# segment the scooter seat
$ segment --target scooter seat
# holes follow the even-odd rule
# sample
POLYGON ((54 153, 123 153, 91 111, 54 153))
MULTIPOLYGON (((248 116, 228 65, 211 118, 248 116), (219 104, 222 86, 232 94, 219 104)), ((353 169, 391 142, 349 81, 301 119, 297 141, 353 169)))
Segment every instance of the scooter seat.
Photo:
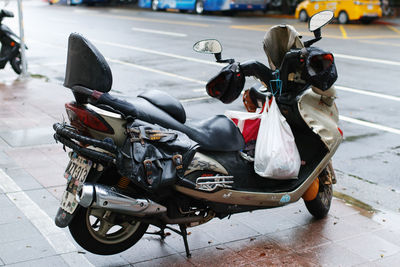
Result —
POLYGON ((186 114, 184 109, 181 103, 175 98, 165 92, 158 90, 151 90, 143 93, 137 96, 145 99, 154 105, 168 113, 170 115, 177 120, 182 123, 186 123, 186 114))
MULTIPOLYGON (((201 149, 211 151, 240 151, 244 146, 244 140, 242 135, 234 123, 229 119, 223 115, 219 115, 203 120, 187 122, 185 125, 174 117, 162 107, 161 108, 146 99, 142 97, 136 97, 133 101, 129 102, 122 100, 116 98, 107 93, 103 93, 94 105, 107 105, 127 116, 131 116, 149 123, 156 124, 166 128, 180 131, 188 135, 190 138, 198 143, 201 149)), ((184 113, 183 106, 182 109, 184 113)))

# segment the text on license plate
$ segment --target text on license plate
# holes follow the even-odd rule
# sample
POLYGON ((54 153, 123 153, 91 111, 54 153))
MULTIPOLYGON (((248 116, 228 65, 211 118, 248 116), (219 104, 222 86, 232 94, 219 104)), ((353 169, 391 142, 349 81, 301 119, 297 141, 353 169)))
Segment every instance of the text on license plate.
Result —
POLYGON ((78 204, 75 198, 78 189, 80 185, 84 183, 91 168, 93 164, 93 162, 84 158, 84 157, 78 155, 74 152, 68 165, 65 172, 64 176, 67 180, 67 186, 62 197, 61 204, 62 209, 69 213, 73 213, 75 210, 78 204))

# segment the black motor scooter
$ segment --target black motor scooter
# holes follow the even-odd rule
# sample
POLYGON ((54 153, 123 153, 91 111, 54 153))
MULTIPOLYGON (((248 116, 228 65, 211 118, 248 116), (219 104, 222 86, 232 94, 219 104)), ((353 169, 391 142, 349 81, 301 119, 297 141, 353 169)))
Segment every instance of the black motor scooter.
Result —
MULTIPOLYGON (((10 28, 2 23, 3 18, 8 17, 14 17, 13 12, 2 9, 0 12, 0 40, 1 44, 0 57, 0 69, 3 69, 6 65, 9 60, 13 70, 18 74, 21 74, 22 70, 22 65, 20 49, 20 37, 15 34, 10 28)), ((24 49, 27 49, 26 45, 24 49)))
MULTIPOLYGON (((92 253, 107 255, 119 253, 133 246, 145 233, 159 235, 162 239, 166 237, 165 229, 169 229, 183 236, 186 253, 190 257, 187 228, 204 224, 214 218, 224 218, 237 213, 283 206, 304 199, 306 207, 315 218, 324 218, 328 213, 333 195, 332 186, 336 181, 331 159, 343 139, 342 132, 338 127, 339 114, 335 102, 335 91, 333 85, 338 75, 322 75, 314 79, 316 73, 336 73, 333 55, 310 45, 321 39, 321 28, 333 19, 333 11, 323 11, 310 18, 309 30, 313 32, 315 38, 302 42, 297 31, 291 25, 280 25, 270 28, 263 43, 271 66, 281 66, 272 70, 260 62, 252 60, 240 63, 227 59, 221 60, 222 45, 216 40, 208 39, 197 42, 193 48, 198 52, 214 54, 218 62, 230 62, 209 82, 215 94, 227 76, 241 78, 241 86, 235 86, 229 79, 227 92, 235 91, 235 97, 239 97, 244 85, 244 76, 254 76, 267 86, 268 93, 273 93, 272 82, 278 80, 275 73, 280 73, 282 85, 281 95, 276 94, 278 104, 293 133, 302 163, 296 179, 277 180, 257 175, 243 136, 238 127, 229 119, 221 114, 206 119, 186 121, 186 113, 180 102, 165 92, 157 90, 147 90, 129 102, 117 98, 108 93, 112 87, 112 76, 110 68, 104 57, 91 42, 82 36, 74 33, 70 35, 64 85, 72 90, 75 100, 65 104, 69 122, 53 124, 55 139, 70 149, 70 160, 64 175, 67 183, 55 221, 58 227, 68 227, 73 238, 81 246, 92 253), (158 232, 146 232, 149 225, 160 227, 158 232), (170 226, 178 224, 179 230, 170 226)), ((267 93, 255 91, 248 94, 255 97, 254 103, 267 101, 267 93)), ((287 170, 282 164, 277 170, 287 170)))

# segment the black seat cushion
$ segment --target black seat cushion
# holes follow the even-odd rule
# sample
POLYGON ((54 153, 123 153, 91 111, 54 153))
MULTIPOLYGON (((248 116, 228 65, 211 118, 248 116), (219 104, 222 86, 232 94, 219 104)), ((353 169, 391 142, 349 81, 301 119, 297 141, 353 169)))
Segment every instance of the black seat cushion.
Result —
POLYGON ((188 135, 193 140, 197 142, 203 150, 216 151, 238 151, 244 148, 244 140, 242 135, 234 123, 229 119, 221 114, 208 119, 199 121, 193 121, 183 124, 177 120, 165 111, 159 108, 144 98, 135 98, 131 103, 116 98, 107 93, 103 93, 94 105, 107 105, 125 114, 150 123, 157 124, 163 127, 180 131, 188 135))
POLYGON ((184 109, 181 103, 175 98, 163 91, 157 90, 150 90, 139 95, 137 96, 145 99, 154 105, 163 110, 180 122, 185 124, 186 120, 186 114, 184 109))

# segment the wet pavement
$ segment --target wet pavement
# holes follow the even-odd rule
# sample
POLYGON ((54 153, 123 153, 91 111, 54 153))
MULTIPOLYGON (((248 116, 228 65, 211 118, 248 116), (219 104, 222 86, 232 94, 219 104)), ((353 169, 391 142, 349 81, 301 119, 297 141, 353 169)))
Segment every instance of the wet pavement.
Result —
POLYGON ((72 239, 66 229, 59 229, 50 223, 54 218, 65 183, 63 174, 67 161, 67 156, 60 144, 56 144, 52 137, 52 124, 57 121, 62 121, 65 116, 64 103, 72 99, 72 94, 60 85, 48 83, 41 79, 32 79, 21 81, 3 77, 0 86, 1 109, 0 114, 0 266, 132 266, 397 266, 400 261, 400 215, 382 212, 373 212, 346 204, 343 200, 335 198, 328 217, 318 221, 313 219, 306 209, 302 201, 282 208, 233 215, 230 219, 215 219, 207 224, 188 229, 190 233, 188 238, 193 258, 186 259, 181 237, 173 233, 162 242, 158 237, 147 235, 132 248, 122 253, 111 256, 99 256, 83 251, 72 239))

